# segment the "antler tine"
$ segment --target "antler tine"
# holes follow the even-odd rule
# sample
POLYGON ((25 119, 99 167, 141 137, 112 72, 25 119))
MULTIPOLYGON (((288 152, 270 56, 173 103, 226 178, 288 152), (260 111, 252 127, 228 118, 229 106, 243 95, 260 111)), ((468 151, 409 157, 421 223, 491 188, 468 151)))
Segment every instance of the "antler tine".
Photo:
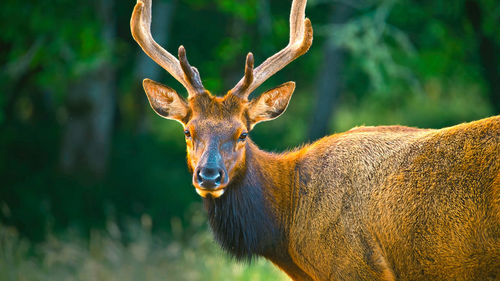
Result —
POLYGON ((200 76, 197 70, 189 65, 186 57, 184 48, 181 46, 179 50, 179 56, 183 62, 181 63, 171 54, 160 46, 153 38, 151 34, 151 0, 137 0, 131 17, 130 24, 132 35, 134 39, 140 46, 147 55, 168 72, 186 88, 190 97, 204 91, 204 88, 201 82, 200 76), (181 56, 181 48, 183 51, 183 56, 181 56))
POLYGON ((179 48, 178 53, 180 64, 185 76, 185 78, 189 83, 191 85, 194 87, 197 93, 200 93, 204 91, 204 87, 201 80, 199 72, 196 68, 190 65, 186 55, 186 51, 183 45, 182 47, 182 44, 179 48))
POLYGON ((244 87, 247 80, 247 75, 239 81, 237 85, 229 93, 234 93, 241 97, 246 99, 253 91, 269 78, 294 60, 307 52, 312 44, 313 36, 313 31, 311 23, 309 19, 305 17, 305 11, 307 0, 293 0, 290 16, 290 36, 288 45, 283 49, 271 57, 267 59, 253 71, 253 80, 248 86, 244 87))
POLYGON ((246 60, 245 73, 243 80, 242 78, 242 83, 238 83, 238 85, 232 90, 231 91, 232 94, 244 97, 243 95, 245 94, 246 90, 250 87, 254 80, 254 58, 252 53, 250 51, 247 56, 246 60))
POLYGON ((305 16, 305 12, 307 0, 303 0, 299 1, 293 0, 290 15, 290 33, 289 44, 299 41, 304 34, 305 26, 304 21, 306 20, 305 16))

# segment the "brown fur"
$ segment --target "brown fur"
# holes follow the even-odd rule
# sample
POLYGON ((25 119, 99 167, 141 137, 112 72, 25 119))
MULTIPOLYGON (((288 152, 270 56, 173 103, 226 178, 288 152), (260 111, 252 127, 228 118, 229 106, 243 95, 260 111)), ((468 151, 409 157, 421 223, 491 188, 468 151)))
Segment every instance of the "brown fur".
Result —
MULTIPOLYGON (((236 258, 250 258, 255 255, 266 257, 296 280, 500 280, 500 116, 438 130, 421 129, 399 126, 359 127, 346 132, 330 136, 291 152, 276 154, 261 151, 251 140, 237 140, 241 132, 250 130, 254 124, 248 117, 259 115, 265 120, 277 117, 286 107, 293 87, 283 85, 262 95, 259 99, 267 102, 258 106, 230 94, 221 99, 208 93, 189 99, 186 117, 178 118, 192 134, 187 140, 189 168, 193 171, 204 157, 212 152, 221 154, 222 164, 228 175, 228 181, 224 185, 225 194, 218 198, 204 198, 217 242, 236 258), (268 98, 274 99, 266 109, 268 98)), ((180 112, 180 110, 154 108, 158 112, 180 112)), ((159 101, 155 104, 166 104, 173 96, 169 92, 167 101, 159 101)))
POLYGON ((250 259, 254 256, 262 256, 270 260, 295 280, 500 280, 500 116, 493 117, 440 130, 426 130, 401 126, 359 127, 343 133, 330 136, 291 152, 276 154, 261 151, 246 135, 257 123, 274 119, 285 111, 295 87, 294 82, 288 82, 248 102, 247 96, 271 75, 291 61, 285 54, 297 57, 306 52, 312 42, 312 29, 310 21, 304 18, 305 1, 293 1, 291 23, 292 43, 253 71, 253 55, 248 55, 245 78, 223 98, 213 96, 203 88, 199 74, 186 60, 184 47, 179 49, 182 71, 170 54, 151 43, 151 35, 143 28, 150 27, 151 1, 138 1, 131 19, 131 26, 134 37, 149 55, 163 66, 188 89, 188 102, 170 88, 146 79, 144 85, 151 106, 160 116, 182 122, 186 135, 188 168, 193 172, 193 184, 204 201, 215 238, 224 249, 238 259, 250 259), (303 35, 298 27, 302 19, 304 24, 303 35))
POLYGON ((499 216, 500 132, 500 116, 440 130, 419 130, 400 127, 362 128, 325 138, 300 151, 300 156, 289 160, 297 163, 299 175, 295 184, 299 188, 296 192, 297 204, 293 214, 295 221, 291 226, 290 252, 294 260, 306 272, 316 280, 498 280, 500 276, 500 220, 499 216))

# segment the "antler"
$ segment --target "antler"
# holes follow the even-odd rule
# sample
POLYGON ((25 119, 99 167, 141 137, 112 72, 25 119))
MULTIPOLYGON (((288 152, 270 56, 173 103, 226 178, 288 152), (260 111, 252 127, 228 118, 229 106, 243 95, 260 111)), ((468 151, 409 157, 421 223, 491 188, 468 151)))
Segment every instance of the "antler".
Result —
POLYGON ((311 23, 309 19, 305 17, 305 9, 307 0, 293 0, 290 16, 290 37, 288 45, 282 50, 266 60, 254 70, 253 67, 253 57, 252 53, 248 53, 246 64, 245 75, 230 92, 231 93, 245 99, 258 87, 270 77, 294 60, 307 52, 312 44, 313 36, 313 31, 311 23))
POLYGON ((198 71, 195 67, 191 67, 187 59, 185 50, 183 46, 180 46, 178 52, 179 60, 155 42, 151 34, 151 0, 137 0, 131 17, 130 24, 132 35, 135 40, 141 47, 146 54, 168 72, 186 88, 190 97, 205 91, 198 71))

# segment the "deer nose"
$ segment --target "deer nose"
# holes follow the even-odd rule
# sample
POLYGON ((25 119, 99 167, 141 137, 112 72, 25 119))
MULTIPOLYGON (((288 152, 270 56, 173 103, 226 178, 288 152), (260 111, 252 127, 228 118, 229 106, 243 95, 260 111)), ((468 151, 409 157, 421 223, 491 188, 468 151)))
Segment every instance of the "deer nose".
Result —
POLYGON ((222 178, 223 178, 224 172, 223 170, 217 167, 203 167, 197 170, 196 177, 198 183, 202 188, 209 189, 214 189, 220 186, 222 178))

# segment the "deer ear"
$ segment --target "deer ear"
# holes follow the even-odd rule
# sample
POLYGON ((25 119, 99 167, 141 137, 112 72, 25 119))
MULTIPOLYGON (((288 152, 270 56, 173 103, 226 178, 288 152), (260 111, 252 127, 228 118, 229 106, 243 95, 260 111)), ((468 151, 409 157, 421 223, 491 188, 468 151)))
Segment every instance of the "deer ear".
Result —
POLYGON ((169 87, 161 84, 149 79, 145 79, 143 82, 143 86, 147 95, 150 104, 154 111, 159 115, 165 118, 172 119, 181 122, 182 124, 186 124, 190 109, 186 102, 176 91, 169 87))
POLYGON ((274 119, 280 116, 286 109, 288 105, 295 88, 295 82, 288 82, 264 93, 250 102, 248 110, 248 115, 250 120, 251 128, 257 123, 274 119))

